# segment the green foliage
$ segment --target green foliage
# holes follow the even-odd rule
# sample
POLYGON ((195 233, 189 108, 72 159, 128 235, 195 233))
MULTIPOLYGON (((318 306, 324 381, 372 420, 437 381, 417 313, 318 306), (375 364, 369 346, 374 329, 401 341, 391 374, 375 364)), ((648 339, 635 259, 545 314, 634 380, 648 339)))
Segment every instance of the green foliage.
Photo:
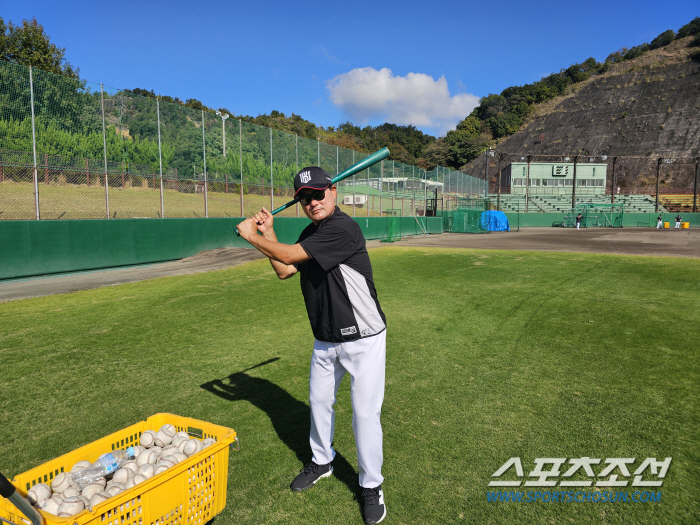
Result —
POLYGON ((676 36, 678 39, 700 33, 700 17, 695 17, 692 21, 685 25, 680 28, 676 36))
POLYGON ((670 29, 660 34, 654 39, 652 41, 650 45, 650 49, 655 49, 666 46, 672 42, 676 37, 676 33, 670 29))
POLYGON ((0 16, 0 59, 18 64, 35 67, 44 71, 60 74, 78 79, 79 69, 74 69, 65 59, 65 48, 60 48, 51 42, 42 25, 38 24, 36 17, 30 21, 24 19, 21 25, 15 25, 10 21, 6 22, 0 16))
POLYGON ((641 56, 646 52, 651 49, 649 43, 645 43, 631 48, 624 54, 624 60, 627 61, 633 60, 641 56))

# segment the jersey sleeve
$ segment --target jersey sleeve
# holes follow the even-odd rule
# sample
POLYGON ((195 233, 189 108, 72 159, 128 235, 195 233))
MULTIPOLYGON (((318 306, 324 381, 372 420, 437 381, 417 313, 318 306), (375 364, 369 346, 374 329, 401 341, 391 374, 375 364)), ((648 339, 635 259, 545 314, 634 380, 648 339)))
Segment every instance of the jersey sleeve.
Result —
POLYGON ((303 249, 327 272, 344 262, 355 254, 361 249, 363 238, 359 226, 353 228, 354 222, 349 229, 346 221, 334 221, 327 224, 308 237, 299 242, 303 249))

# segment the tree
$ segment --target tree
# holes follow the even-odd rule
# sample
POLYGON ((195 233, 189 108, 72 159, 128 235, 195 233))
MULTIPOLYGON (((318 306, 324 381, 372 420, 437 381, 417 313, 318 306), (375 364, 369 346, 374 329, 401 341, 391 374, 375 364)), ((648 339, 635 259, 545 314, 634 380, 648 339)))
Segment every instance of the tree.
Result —
POLYGON ((676 38, 680 39, 685 37, 700 33, 700 17, 696 17, 690 22, 679 29, 676 38))
POLYGON ((652 41, 650 45, 650 49, 655 49, 666 46, 672 42, 676 37, 676 33, 670 29, 660 34, 652 41))
POLYGON ((36 18, 30 20, 23 20, 22 25, 14 25, 10 20, 7 24, 0 16, 0 59, 27 66, 31 66, 48 72, 65 75, 77 79, 79 75, 79 69, 74 69, 65 59, 65 48, 61 48, 50 42, 50 37, 45 32, 44 27, 37 22, 36 18))

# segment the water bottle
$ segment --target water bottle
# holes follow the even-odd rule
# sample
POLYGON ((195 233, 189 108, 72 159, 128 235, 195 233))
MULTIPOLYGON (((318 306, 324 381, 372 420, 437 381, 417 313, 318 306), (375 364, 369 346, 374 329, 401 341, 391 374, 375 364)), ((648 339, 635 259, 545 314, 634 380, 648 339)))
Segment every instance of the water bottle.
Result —
POLYGON ((133 447, 130 447, 125 450, 116 450, 110 453, 101 455, 98 460, 89 467, 81 471, 73 473, 72 476, 75 486, 81 491, 89 484, 114 473, 118 469, 135 456, 135 451, 133 447))

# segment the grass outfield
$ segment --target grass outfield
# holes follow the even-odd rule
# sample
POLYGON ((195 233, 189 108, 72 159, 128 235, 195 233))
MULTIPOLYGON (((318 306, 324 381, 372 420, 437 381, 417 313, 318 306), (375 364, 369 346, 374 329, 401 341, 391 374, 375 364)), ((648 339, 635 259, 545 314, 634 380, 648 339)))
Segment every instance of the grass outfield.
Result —
MULTIPOLYGON (((388 319, 387 391, 384 405, 386 523, 622 523, 687 524, 700 522, 699 422, 700 260, 582 254, 426 249, 388 247, 371 251, 379 297, 388 319), (526 477, 539 457, 582 458, 636 458, 635 470, 646 457, 674 458, 662 486, 642 489, 663 492, 659 503, 487 503, 490 476, 511 457, 521 457, 526 477)), ((189 276, 164 278, 70 294, 0 304, 0 470, 10 477, 158 412, 173 412, 235 428, 243 450, 231 453, 227 507, 217 520, 219 524, 299 523, 326 524, 362 523, 356 498, 357 468, 352 430, 348 378, 340 388, 336 428, 336 474, 306 493, 292 493, 287 486, 309 456, 308 374, 311 336, 297 280, 277 281, 265 260, 234 268, 189 276), (277 360, 246 372, 240 371, 273 358, 277 360)), ((572 489, 520 487, 524 490, 567 490, 572 489)))

